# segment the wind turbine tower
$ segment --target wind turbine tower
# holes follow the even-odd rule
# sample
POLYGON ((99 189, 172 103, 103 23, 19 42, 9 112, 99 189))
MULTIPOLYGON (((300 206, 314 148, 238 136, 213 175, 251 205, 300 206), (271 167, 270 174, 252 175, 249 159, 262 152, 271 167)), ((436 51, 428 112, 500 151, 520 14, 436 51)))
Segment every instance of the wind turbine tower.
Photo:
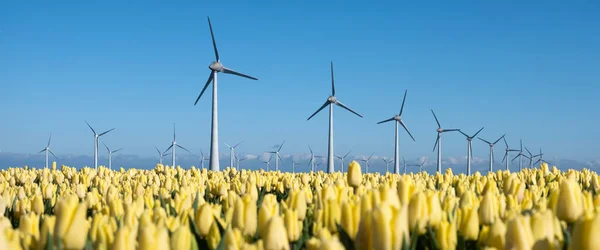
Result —
POLYGON ((233 146, 233 147, 226 143, 225 144, 230 150, 230 163, 229 165, 231 168, 235 168, 234 162, 235 154, 234 152, 236 147, 242 143, 244 141, 242 141, 237 144, 233 146))
POLYGON ((340 159, 341 163, 341 171, 344 172, 344 160, 351 152, 351 150, 343 156, 342 157, 338 156, 335 157, 339 159, 340 159))
POLYGON ((171 155, 169 154, 171 153, 167 153, 165 154, 161 151, 155 146, 155 148, 157 151, 159 155, 159 164, 163 165, 162 164, 163 160, 163 156, 171 155))
POLYGON ((433 110, 431 110, 432 113, 435 119, 438 126, 437 130, 436 128, 437 133, 437 137, 433 150, 434 152, 437 146, 438 151, 437 152, 437 172, 441 174, 441 144, 441 134, 447 132, 460 131, 460 129, 443 129, 440 124, 440 123, 435 114, 433 110))
MULTIPOLYGON (((405 92, 401 107, 399 114, 393 117, 386 120, 381 121, 376 124, 380 124, 388 122, 393 121, 394 121, 395 125, 395 135, 394 156, 394 172, 395 174, 399 174, 399 149, 398 128, 399 123, 406 131, 409 135, 413 141, 415 141, 414 137, 412 135, 409 131, 407 127, 402 120, 402 115, 405 102, 407 93, 406 89, 405 92)), ((387 172, 387 167, 386 170, 387 172)))
POLYGON ((490 148, 490 160, 489 167, 488 171, 491 172, 493 171, 494 152, 493 148, 496 143, 503 139, 505 135, 502 136, 492 143, 479 137, 478 138, 482 141, 488 144, 490 148))
POLYGON ((45 168, 48 168, 49 157, 49 153, 53 155, 56 159, 57 158, 55 154, 51 151, 50 146, 51 138, 52 134, 51 133, 46 147, 39 152, 40 153, 45 152, 45 168))
POLYGON ((467 175, 470 175, 471 173, 471 168, 472 150, 472 139, 476 137, 484 128, 483 127, 472 136, 470 136, 466 134, 460 130, 458 131, 461 133, 466 137, 468 143, 467 154, 467 175))
POLYGON ((279 171, 279 160, 282 160, 279 153, 281 149, 285 142, 285 139, 279 146, 277 150, 278 151, 276 151, 267 152, 275 155, 276 156, 275 159, 276 171, 279 171))
POLYGON ((506 146, 505 151, 504 157, 503 158, 503 162, 505 162, 505 170, 509 170, 509 162, 508 160, 510 156, 510 152, 516 152, 520 150, 514 149, 510 149, 510 148, 505 138, 505 136, 503 139, 506 146))
POLYGON ((113 151, 111 151, 107 145, 103 143, 103 144, 107 150, 109 155, 108 160, 108 167, 111 171, 112 169, 112 154, 120 151, 124 149, 122 148, 118 149, 113 151))
POLYGON ((85 121, 89 128, 90 128, 94 135, 94 168, 97 169, 98 165, 98 149, 99 137, 100 137, 114 130, 116 128, 113 128, 109 130, 99 134, 97 134, 90 124, 86 121, 85 121))
POLYGON ((359 161, 365 162, 366 166, 366 173, 369 173, 369 167, 370 161, 374 153, 373 153, 366 159, 359 159, 359 161))
POLYGON ((215 40, 210 18, 208 18, 208 22, 212 40, 216 60, 209 65, 211 72, 206 83, 194 104, 196 105, 210 83, 213 82, 212 89, 212 112, 211 135, 210 164, 210 170, 215 171, 219 171, 220 169, 219 163, 218 138, 218 112, 217 89, 217 77, 218 73, 232 74, 235 75, 254 80, 258 80, 257 78, 244 74, 235 71, 227 68, 221 63, 215 40))
POLYGON ((165 150, 165 154, 169 149, 172 149, 172 153, 171 151, 172 157, 172 167, 176 167, 175 162, 176 164, 176 147, 180 147, 179 148, 184 150, 189 153, 191 153, 190 151, 182 146, 176 142, 176 135, 175 128, 175 124, 173 124, 174 130, 173 137, 173 141, 171 145, 165 150))

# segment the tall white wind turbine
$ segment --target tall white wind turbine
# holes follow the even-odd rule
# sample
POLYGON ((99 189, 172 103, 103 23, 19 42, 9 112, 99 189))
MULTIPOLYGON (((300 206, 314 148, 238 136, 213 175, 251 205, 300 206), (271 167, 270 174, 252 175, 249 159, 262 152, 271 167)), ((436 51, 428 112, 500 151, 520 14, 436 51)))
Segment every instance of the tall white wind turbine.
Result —
POLYGON ((545 154, 542 153, 542 149, 540 147, 540 153, 537 155, 532 156, 535 157, 539 157, 539 159, 533 164, 536 165, 541 162, 544 163, 550 164, 550 163, 543 159, 543 155, 545 154))
POLYGON ((323 105, 306 120, 309 120, 318 113, 326 107, 329 106, 329 131, 328 144, 327 167, 327 173, 332 173, 335 171, 334 162, 334 158, 333 135, 333 105, 337 105, 341 107, 362 118, 362 116, 339 101, 337 99, 335 96, 334 75, 333 68, 333 63, 331 62, 332 91, 331 96, 329 96, 323 105))
POLYGON ((499 142, 500 140, 504 138, 505 135, 503 135, 495 141, 493 143, 483 139, 479 137, 477 138, 484 142, 488 144, 490 148, 490 160, 489 167, 488 171, 491 172, 493 171, 494 154, 494 150, 493 149, 495 144, 499 142))
POLYGON ((219 165, 218 136, 218 117, 217 84, 218 83, 217 78, 218 73, 232 74, 235 75, 254 80, 258 80, 257 78, 244 74, 240 73, 228 68, 224 67, 220 60, 219 54, 217 48, 211 23, 208 17, 208 22, 215 54, 216 60, 209 65, 211 72, 207 81, 201 92, 197 98, 194 104, 195 106, 207 88, 211 81, 213 82, 212 91, 212 112, 211 135, 210 162, 210 170, 215 171, 219 171, 220 167, 219 165))
POLYGON ((171 155, 172 153, 172 167, 176 167, 175 162, 176 164, 176 147, 178 147, 184 150, 189 153, 191 153, 190 151, 182 146, 176 142, 176 135, 175 128, 175 124, 173 124, 174 128, 173 138, 173 142, 171 144, 165 151, 165 153, 170 149, 172 150, 171 155))
POLYGON ((373 153, 366 159, 359 159, 359 161, 365 162, 366 166, 366 171, 364 172, 369 173, 369 169, 370 161, 374 153, 373 153))
POLYGON ((503 139, 506 146, 505 151, 505 153, 503 158, 503 162, 505 162, 505 170, 509 170, 509 163, 508 159, 510 159, 510 152, 516 152, 520 150, 514 149, 510 149, 510 148, 507 142, 505 136, 503 139))
POLYGON ((161 164, 162 166, 163 157, 171 154, 169 153, 164 153, 158 149, 159 148, 155 146, 155 148, 157 151, 159 155, 159 164, 161 164))
POLYGON ((460 131, 460 129, 443 129, 440 124, 440 123, 435 114, 433 110, 431 110, 432 113, 435 119, 438 126, 437 130, 436 128, 437 133, 437 137, 433 150, 434 152, 437 146, 438 151, 437 152, 437 172, 441 174, 441 134, 447 132, 460 131))
POLYGON ((280 156, 280 151, 285 142, 285 139, 279 146, 277 150, 276 151, 266 152, 275 155, 275 160, 276 170, 274 171, 279 171, 279 160, 281 160, 283 161, 280 156))
POLYGON ((46 147, 39 152, 40 153, 45 152, 45 168, 48 168, 49 157, 49 153, 53 155, 56 159, 57 158, 55 154, 51 151, 50 146, 51 138, 52 134, 51 133, 46 147))
POLYGON ((414 141, 415 141, 414 137, 412 135, 409 131, 407 127, 402 120, 402 115, 405 102, 407 93, 406 89, 405 92, 401 107, 399 114, 393 117, 383 121, 376 123, 379 124, 385 123, 387 122, 394 121, 395 125, 395 135, 394 156, 394 171, 395 175, 400 173, 399 164, 399 149, 398 128, 398 124, 400 124, 406 131, 412 139, 414 141))
POLYGON ((89 128, 90 128, 94 135, 94 168, 97 169, 98 165, 98 151, 99 137, 104 135, 114 130, 116 128, 113 128, 109 130, 99 134, 97 134, 90 124, 86 121, 85 121, 89 128))
POLYGON ((470 175, 471 173, 471 169, 472 151, 472 139, 476 137, 484 128, 483 127, 472 136, 470 136, 460 130, 458 131, 461 133, 466 137, 468 143, 467 154, 467 175, 470 175))
POLYGON ((351 150, 343 156, 339 157, 341 156, 336 156, 336 158, 340 159, 341 163, 341 171, 344 172, 344 160, 351 152, 351 150))
POLYGON ((111 151, 107 145, 103 143, 103 144, 107 150, 109 155, 108 158, 108 167, 111 171, 112 169, 112 154, 120 151, 124 149, 122 148, 118 149, 113 151, 111 151))
POLYGON ((236 147, 242 143, 244 141, 242 141, 233 146, 233 147, 226 143, 225 144, 230 150, 230 165, 228 165, 232 168, 236 168, 234 164, 235 153, 234 152, 236 147))

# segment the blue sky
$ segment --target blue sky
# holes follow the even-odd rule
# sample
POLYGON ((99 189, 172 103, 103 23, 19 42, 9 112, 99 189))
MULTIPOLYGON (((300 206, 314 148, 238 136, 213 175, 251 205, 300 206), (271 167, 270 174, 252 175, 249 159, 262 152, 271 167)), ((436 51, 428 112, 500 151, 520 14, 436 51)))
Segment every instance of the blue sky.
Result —
MULTIPOLYGON (((352 149, 355 155, 393 156, 393 123, 375 125, 398 112, 404 90, 409 89, 403 118, 417 141, 413 142, 401 131, 401 154, 409 158, 426 157, 434 158, 435 122, 429 110, 434 109, 443 126, 461 128, 469 134, 484 126, 481 136, 490 140, 506 133, 510 144, 517 146, 519 137, 533 152, 542 147, 547 157, 591 160, 597 159, 595 142, 600 140, 600 134, 594 132, 599 121, 596 100, 600 89, 598 67, 600 60, 600 3, 500 3, 464 2, 424 3, 304 1, 297 3, 274 1, 250 4, 246 2, 184 3, 175 4, 110 1, 95 4, 72 1, 59 3, 4 1, 0 3, 0 104, 4 121, 0 123, 0 148, 2 152, 35 153, 45 146, 49 133, 53 133, 52 149, 58 154, 93 154, 93 137, 83 120, 89 121, 97 130, 117 129, 101 139, 114 148, 125 147, 124 153, 148 157, 155 156, 154 144, 166 149, 172 139, 172 122, 177 123, 178 142, 195 153, 209 150, 210 130, 210 92, 204 95, 197 106, 192 106, 209 73, 208 66, 214 59, 206 17, 210 14, 222 62, 228 67, 260 78, 257 82, 229 75, 220 75, 219 97, 221 153, 228 153, 224 144, 245 140, 237 151, 257 155, 285 139, 284 154, 306 153, 309 143, 321 156, 326 154, 327 112, 305 121, 325 100, 330 90, 329 62, 334 61, 337 98, 364 116, 364 120, 336 107, 334 115, 336 153, 340 154, 352 149)), ((463 156, 466 150, 466 139, 458 133, 444 135, 444 156, 463 156)), ((487 158, 487 145, 476 141, 473 154, 487 158)))

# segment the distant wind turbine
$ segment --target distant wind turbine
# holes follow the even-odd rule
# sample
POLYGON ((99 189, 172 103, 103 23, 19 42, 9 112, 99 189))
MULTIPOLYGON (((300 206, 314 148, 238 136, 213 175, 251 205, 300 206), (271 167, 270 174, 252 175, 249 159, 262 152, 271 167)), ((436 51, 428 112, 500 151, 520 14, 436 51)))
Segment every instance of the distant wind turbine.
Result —
POLYGON ((461 133, 466 137, 468 143, 467 154, 467 175, 470 175, 471 173, 471 168, 472 150, 472 139, 476 137, 484 128, 483 127, 472 136, 470 136, 460 130, 458 131, 461 133))
POLYGON ((104 135, 114 130, 116 128, 113 128, 109 130, 99 134, 97 134, 90 124, 86 121, 85 122, 94 134, 94 168, 97 169, 98 165, 98 151, 99 137, 104 135))
POLYGON ((437 146, 438 151, 437 158, 437 172, 441 174, 441 137, 442 133, 447 132, 460 131, 460 129, 443 129, 440 124, 440 123, 435 114, 433 110, 431 110, 432 113, 435 119, 438 126, 437 130, 437 137, 436 142, 433 149, 434 152, 437 146))
POLYGON ((513 161, 517 158, 519 158, 519 171, 523 170, 522 169, 522 157, 526 155, 523 154, 523 150, 522 139, 520 141, 520 150, 518 150, 519 154, 511 160, 513 161))
POLYGON ((532 166, 534 156, 533 155, 527 148, 526 146, 525 148, 527 152, 528 152, 529 156, 524 156, 529 159, 529 168, 532 168, 533 164, 532 166))
POLYGON ((244 141, 242 141, 233 146, 233 147, 226 143, 225 144, 230 150, 230 162, 229 166, 232 168, 235 168, 234 162, 235 154, 235 148, 243 142, 244 141))
POLYGON ((297 164, 297 162, 292 158, 291 157, 292 167, 292 173, 295 173, 295 168, 297 164))
POLYGON ((103 144, 107 150, 109 155, 108 158, 108 167, 111 171, 112 169, 112 154, 120 151, 124 149, 122 148, 118 149, 113 151, 111 151, 107 145, 103 143, 103 144))
POLYGON ((215 54, 216 60, 209 65, 211 72, 207 81, 194 104, 195 106, 207 88, 211 81, 213 82, 212 91, 212 112, 211 135, 210 164, 210 170, 215 171, 219 171, 220 167, 219 168, 218 133, 218 112, 217 89, 217 74, 220 73, 231 74, 254 80, 258 80, 257 78, 244 74, 240 73, 228 68, 224 67, 220 60, 219 54, 217 48, 211 23, 208 17, 208 22, 215 54))
POLYGON ((279 146, 277 150, 275 151, 267 152, 276 156, 275 159, 276 171, 279 171, 279 160, 282 160, 279 153, 281 149, 285 142, 285 139, 279 146))
POLYGON ((270 166, 270 162, 272 158, 272 154, 267 161, 264 161, 262 162, 266 164, 266 170, 269 171, 270 166))
POLYGON ((421 164, 417 164, 407 165, 410 166, 417 167, 419 168, 419 172, 422 172, 424 168, 423 167, 424 165, 427 161, 427 159, 424 159, 421 164))
POLYGON ((333 68, 333 64, 331 61, 332 92, 330 97, 329 96, 323 105, 306 120, 309 120, 326 107, 329 106, 329 131, 328 144, 327 167, 327 173, 332 173, 335 171, 334 166, 334 158, 333 135, 333 105, 337 105, 341 107, 362 118, 362 116, 339 101, 337 99, 335 96, 334 75, 333 68))
POLYGON ((204 156, 202 149, 200 149, 201 151, 201 167, 202 169, 205 168, 204 162, 207 161, 209 161, 209 159, 204 156))
POLYGON ((315 172, 315 156, 309 144, 310 156, 310 160, 308 164, 311 168, 311 171, 315 172))
POLYGON ((171 153, 166 153, 166 154, 161 151, 155 146, 155 148, 157 151, 159 155, 159 164, 163 165, 162 164, 163 160, 163 156, 171 155, 169 154, 171 153))
POLYGON ((52 133, 51 133, 46 147, 39 152, 40 153, 45 152, 45 168, 48 168, 49 157, 48 153, 52 154, 55 158, 59 158, 51 151, 50 146, 50 145, 52 133))
POLYGON ((341 171, 344 172, 344 160, 351 152, 351 150, 343 156, 339 157, 341 156, 334 156, 339 159, 340 159, 341 163, 341 171))
POLYGON ((239 170, 240 168, 240 162, 246 160, 246 158, 241 158, 241 159, 236 155, 234 155, 236 162, 236 169, 239 170))
POLYGON ((365 162, 366 166, 366 173, 369 173, 369 164, 372 157, 374 153, 373 153, 366 159, 359 159, 359 161, 365 162))
POLYGON ((405 90, 404 98, 403 99, 401 108, 399 114, 393 117, 383 121, 378 122, 377 124, 380 124, 392 121, 395 121, 395 135, 394 156, 394 172, 395 174, 399 174, 399 155, 398 128, 398 124, 400 124, 406 131, 412 139, 414 141, 415 141, 414 137, 412 135, 409 131, 407 127, 402 120, 402 115, 405 102, 407 93, 407 90, 405 90))
POLYGON ((172 153, 171 151, 172 157, 172 167, 176 167, 175 162, 176 164, 176 152, 175 148, 178 147, 184 150, 189 153, 191 153, 190 151, 177 143, 176 140, 175 124, 173 124, 174 129, 173 138, 172 144, 165 150, 165 154, 169 149, 172 149, 172 153))
POLYGON ((407 165, 404 157, 402 158, 403 162, 403 171, 405 175, 406 173, 406 169, 407 165))
POLYGON ((510 152, 516 152, 520 150, 514 149, 510 149, 510 148, 507 142, 505 136, 503 139, 506 146, 505 151, 505 153, 502 161, 505 162, 505 170, 509 170, 509 162, 508 160, 510 156, 510 152))
POLYGON ((488 171, 491 172, 493 171, 494 152, 493 148, 495 144, 499 142, 500 140, 504 138, 505 135, 502 136, 492 143, 479 137, 478 138, 482 141, 488 144, 490 148, 490 160, 489 167, 488 171))
POLYGON ((544 153, 543 155, 542 150, 540 147, 540 152, 539 154, 534 156, 535 157, 539 157, 539 159, 533 164, 536 165, 541 162, 544 163, 550 164, 550 163, 544 160, 543 157, 544 153))
POLYGON ((384 158, 381 158, 382 162, 383 160, 386 166, 386 173, 389 172, 389 163, 394 160, 388 160, 384 158))

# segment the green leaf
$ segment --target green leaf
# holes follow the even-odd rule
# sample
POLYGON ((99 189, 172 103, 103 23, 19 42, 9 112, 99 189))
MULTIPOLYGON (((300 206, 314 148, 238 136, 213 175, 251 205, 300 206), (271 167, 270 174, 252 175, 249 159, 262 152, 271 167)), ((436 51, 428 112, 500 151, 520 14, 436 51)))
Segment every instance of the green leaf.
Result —
POLYGON ((466 249, 466 243, 463 236, 459 234, 458 236, 457 234, 457 248, 455 249, 466 249))
POLYGON ((340 224, 337 224, 337 228, 339 236, 339 238, 346 250, 354 250, 355 248, 354 243, 352 239, 348 234, 343 228, 340 224))
POLYGON ((45 250, 53 250, 54 248, 54 240, 51 234, 49 233, 51 232, 47 232, 47 241, 45 246, 45 250))
POLYGON ((428 224, 428 234, 430 238, 431 245, 433 249, 440 249, 440 246, 437 240, 435 233, 432 228, 430 224, 428 224))
POLYGON ((88 237, 86 240, 86 243, 84 249, 87 250, 93 250, 94 248, 92 240, 88 237))
POLYGON ((218 227, 219 233, 223 238, 224 236, 225 228, 223 228, 223 226, 219 223, 217 219, 219 218, 215 218, 214 221, 215 219, 214 223, 216 223, 218 227))
POLYGON ((418 226, 416 226, 413 231, 413 232, 411 236, 410 245, 410 249, 412 250, 416 250, 417 248, 419 234, 418 236, 418 226))
POLYGON ((192 207, 194 212, 197 211, 197 210, 199 206, 199 198, 201 198, 197 195, 195 199, 192 207))
POLYGON ((207 240, 201 237, 197 228, 193 220, 192 220, 191 216, 188 216, 188 223, 191 231, 196 241, 196 243, 198 247, 198 249, 210 249, 207 240))
POLYGON ((225 250, 225 236, 222 232, 221 234, 221 239, 218 245, 217 246, 216 250, 225 250))
POLYGON ((569 231, 569 227, 570 229, 571 225, 567 225, 567 228, 562 228, 563 237, 564 241, 564 249, 568 249, 569 244, 570 246, 571 237, 571 233, 569 231))

